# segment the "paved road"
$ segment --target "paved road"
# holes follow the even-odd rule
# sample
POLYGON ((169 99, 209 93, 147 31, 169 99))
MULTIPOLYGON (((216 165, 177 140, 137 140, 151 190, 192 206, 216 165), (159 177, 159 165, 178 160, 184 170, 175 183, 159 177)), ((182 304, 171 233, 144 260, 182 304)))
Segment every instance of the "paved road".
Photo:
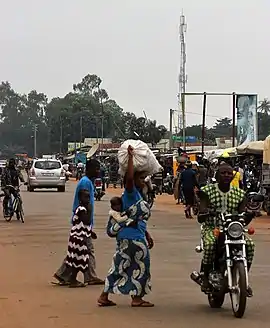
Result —
MULTIPOLYGON (((0 256, 1 260, 0 281, 0 328, 25 328, 74 327, 79 324, 83 326, 119 328, 157 327, 198 328, 226 327, 235 323, 238 328, 269 327, 270 313, 270 303, 269 272, 270 268, 269 247, 269 224, 265 221, 256 224, 258 233, 254 236, 257 246, 256 259, 252 272, 252 282, 255 293, 254 299, 250 299, 245 319, 233 319, 228 299, 223 309, 214 311, 208 307, 205 296, 200 293, 198 288, 189 278, 190 272, 198 266, 199 257, 193 250, 198 240, 198 227, 195 221, 183 219, 181 207, 176 206, 169 196, 160 196, 153 212, 150 228, 156 243, 155 248, 151 251, 152 259, 153 292, 149 298, 157 307, 149 309, 131 309, 129 297, 113 296, 118 304, 118 308, 97 308, 96 300, 101 290, 99 286, 75 289, 50 286, 51 276, 65 255, 69 229, 70 210, 75 184, 70 181, 66 193, 62 194, 52 191, 44 191, 31 193, 21 192, 25 205, 26 221, 24 225, 14 221, 7 223, 0 219, 0 256)), ((96 251, 99 276, 104 277, 111 263, 111 258, 115 248, 114 240, 107 237, 104 230, 107 218, 108 203, 107 198, 96 204, 96 228, 99 238, 96 242, 96 251)))

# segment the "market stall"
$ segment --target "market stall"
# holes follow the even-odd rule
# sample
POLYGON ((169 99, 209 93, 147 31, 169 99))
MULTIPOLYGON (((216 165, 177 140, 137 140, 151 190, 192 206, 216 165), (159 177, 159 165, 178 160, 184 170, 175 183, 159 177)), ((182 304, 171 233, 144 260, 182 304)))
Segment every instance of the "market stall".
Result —
POLYGON ((261 155, 263 154, 264 146, 264 141, 252 141, 254 142, 249 142, 251 143, 241 145, 236 148, 238 156, 239 155, 251 154, 256 155, 261 155))

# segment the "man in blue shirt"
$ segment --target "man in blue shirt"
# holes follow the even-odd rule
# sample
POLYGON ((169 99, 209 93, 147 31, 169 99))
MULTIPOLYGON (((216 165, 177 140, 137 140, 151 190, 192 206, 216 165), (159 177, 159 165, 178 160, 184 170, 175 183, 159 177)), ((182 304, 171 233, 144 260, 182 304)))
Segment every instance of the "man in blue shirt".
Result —
POLYGON ((199 186, 197 181, 196 172, 192 169, 192 165, 191 161, 187 161, 186 164, 186 169, 181 173, 180 180, 180 184, 181 184, 185 200, 186 207, 185 212, 186 218, 192 218, 191 211, 191 209, 194 205, 195 198, 195 194, 194 190, 196 186, 199 190, 199 186))
MULTIPOLYGON (((86 162, 86 169, 85 176, 78 182, 75 193, 74 197, 73 206, 73 216, 76 209, 79 205, 79 200, 78 196, 79 190, 85 189, 89 191, 90 197, 90 211, 89 224, 92 230, 94 222, 94 187, 92 181, 95 177, 99 176, 100 167, 100 163, 96 159, 92 159, 86 162)), ((104 280, 98 278, 95 271, 96 264, 95 261, 94 248, 92 240, 92 237, 87 238, 87 245, 89 252, 89 270, 84 273, 84 280, 85 284, 92 285, 104 285, 104 280)), ((69 285, 69 277, 70 277, 66 269, 65 259, 63 263, 54 275, 54 277, 60 285, 69 285)))

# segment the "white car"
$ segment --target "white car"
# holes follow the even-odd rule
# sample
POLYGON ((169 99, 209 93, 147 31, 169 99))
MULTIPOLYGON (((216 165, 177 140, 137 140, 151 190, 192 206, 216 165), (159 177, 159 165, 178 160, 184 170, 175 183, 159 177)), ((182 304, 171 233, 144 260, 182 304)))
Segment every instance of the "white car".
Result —
MULTIPOLYGON (((6 166, 6 160, 0 160, 0 178, 2 173, 3 170, 6 166)), ((0 180, 0 184, 1 186, 1 182, 0 180)))
POLYGON ((60 192, 65 192, 65 188, 66 180, 65 171, 60 160, 52 159, 35 159, 33 162, 28 174, 28 189, 31 193, 37 188, 56 188, 60 192))

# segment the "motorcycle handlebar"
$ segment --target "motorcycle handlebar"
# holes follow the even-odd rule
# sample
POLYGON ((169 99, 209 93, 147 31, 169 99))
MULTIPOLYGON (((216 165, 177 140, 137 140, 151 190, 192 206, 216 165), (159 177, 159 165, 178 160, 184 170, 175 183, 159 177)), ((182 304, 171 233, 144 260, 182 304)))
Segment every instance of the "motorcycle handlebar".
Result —
POLYGON ((4 187, 14 189, 18 191, 20 190, 20 187, 24 184, 20 184, 20 185, 15 187, 15 186, 11 185, 7 185, 4 187))
POLYGON ((215 217, 220 216, 220 217, 222 220, 224 222, 229 219, 237 216, 238 220, 246 223, 244 224, 247 225, 251 222, 254 217, 254 214, 245 212, 237 214, 232 214, 222 215, 222 213, 215 211, 210 211, 207 213, 202 213, 198 214, 198 222, 202 224, 203 223, 204 223, 208 216, 212 216, 215 217))

